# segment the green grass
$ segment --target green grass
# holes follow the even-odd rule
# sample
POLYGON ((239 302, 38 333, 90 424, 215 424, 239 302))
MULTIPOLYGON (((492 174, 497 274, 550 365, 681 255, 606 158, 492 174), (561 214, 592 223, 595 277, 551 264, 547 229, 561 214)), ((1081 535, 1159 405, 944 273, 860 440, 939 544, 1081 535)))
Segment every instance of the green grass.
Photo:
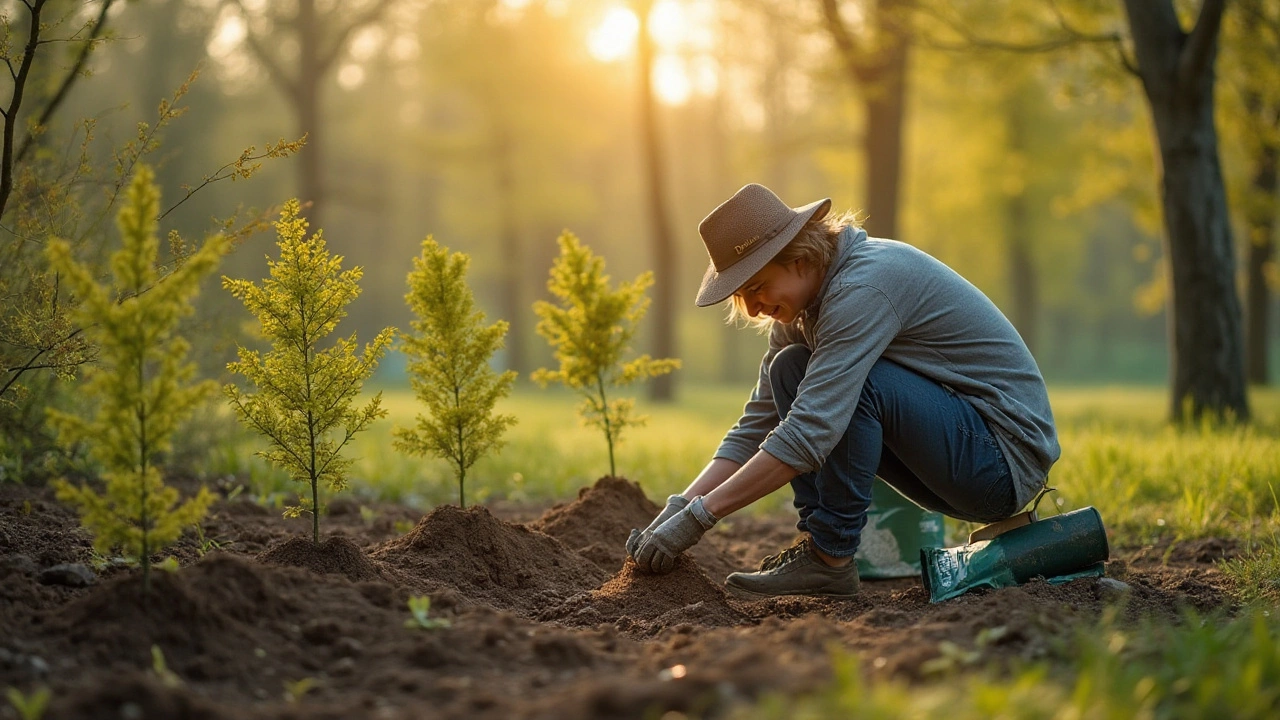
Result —
POLYGON ((1128 720, 1132 718, 1274 718, 1280 707, 1280 623, 1261 610, 1236 619, 1206 618, 1190 615, 1177 624, 1144 623, 1126 630, 1107 617, 1097 626, 1081 630, 1056 659, 1038 662, 1005 674, 979 671, 949 675, 943 681, 913 686, 894 679, 867 681, 857 658, 836 650, 836 678, 826 689, 802 698, 772 696, 733 715, 736 720, 815 720, 819 718, 953 720, 977 720, 986 718, 1076 720, 1128 720))
MULTIPOLYGON (((1277 530, 1273 487, 1280 493, 1280 391, 1253 393, 1254 422, 1247 427, 1174 429, 1166 423, 1166 392, 1158 388, 1057 389, 1051 394, 1064 454, 1050 476, 1058 492, 1052 501, 1062 510, 1089 505, 1097 506, 1114 539, 1124 544, 1223 535, 1265 540, 1277 530)), ((523 388, 499 404, 498 411, 515 415, 519 423, 507 433, 505 449, 479 461, 468 474, 467 503, 505 499, 519 502, 567 499, 609 471, 604 434, 579 422, 574 394, 523 388)), ((637 482, 654 498, 682 490, 705 464, 740 411, 749 389, 737 386, 683 387, 679 403, 655 406, 636 392, 639 410, 650 417, 646 426, 629 430, 616 449, 618 474, 637 482)), ((392 449, 392 427, 412 424, 419 409, 409 390, 384 391, 389 417, 355 438, 348 450, 354 459, 351 490, 362 498, 400 502, 424 509, 457 501, 457 487, 450 467, 442 460, 413 458, 392 449)), ((252 495, 271 505, 292 499, 300 488, 251 453, 261 441, 243 433, 215 448, 210 470, 219 475, 234 475, 252 495)), ((752 508, 757 513, 789 508, 789 494, 785 489, 752 508)))

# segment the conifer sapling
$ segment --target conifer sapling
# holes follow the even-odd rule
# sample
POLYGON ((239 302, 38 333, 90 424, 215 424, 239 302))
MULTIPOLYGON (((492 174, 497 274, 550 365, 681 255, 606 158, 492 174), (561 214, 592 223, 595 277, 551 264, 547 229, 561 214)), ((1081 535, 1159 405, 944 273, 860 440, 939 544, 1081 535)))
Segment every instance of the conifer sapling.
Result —
POLYGON ((458 485, 459 506, 465 507, 465 480, 467 471, 484 453, 502 446, 501 434, 516 421, 514 416, 492 414, 496 401, 508 395, 517 374, 511 370, 498 374, 488 364, 493 353, 502 347, 508 324, 502 320, 486 326, 484 313, 475 309, 474 297, 465 280, 470 258, 463 253, 452 253, 428 236, 408 278, 409 291, 405 298, 418 319, 412 321, 413 334, 404 337, 404 352, 411 358, 408 366, 414 392, 427 409, 429 415, 418 414, 415 428, 395 428, 396 448, 413 454, 446 458, 453 466, 458 485))
POLYGON ((63 444, 87 443, 91 457, 102 467, 105 493, 57 481, 57 498, 78 507, 85 527, 94 535, 94 547, 103 554, 118 547, 141 560, 144 588, 149 592, 150 556, 176 540, 183 528, 201 521, 214 497, 205 489, 178 506, 178 491, 164 484, 156 462, 170 448, 173 432, 217 386, 211 382, 193 383, 194 365, 185 361, 190 344, 176 333, 180 319, 189 314, 201 280, 215 270, 228 246, 223 236, 214 236, 162 282, 157 269, 158 241, 156 235, 159 198, 150 168, 140 166, 129 188, 126 203, 116 218, 124 246, 110 257, 111 284, 98 283, 89 267, 73 259, 70 244, 56 239, 47 248, 50 264, 81 303, 76 311, 91 341, 100 348, 97 365, 87 366, 81 394, 94 409, 91 418, 53 411, 49 412, 63 444))
POLYGON ((341 455, 345 445, 375 419, 385 416, 379 393, 362 407, 352 407, 364 381, 370 377, 394 338, 395 329, 386 327, 358 356, 355 335, 336 339, 327 350, 318 346, 346 314, 346 306, 360 294, 361 267, 341 271, 342 257, 330 255, 320 229, 307 238, 307 224, 296 200, 287 201, 276 224, 280 259, 268 261, 270 276, 260 284, 223 277, 223 286, 256 316, 272 348, 264 354, 240 346, 237 360, 227 368, 244 376, 257 390, 246 393, 232 383, 223 388, 239 420, 266 437, 270 448, 257 454, 288 471, 295 480, 309 484, 310 497, 300 496, 300 505, 286 508, 286 517, 312 513, 313 542, 319 544, 319 487, 322 481, 334 492, 346 488, 345 472, 351 461, 341 455))
POLYGON ((622 283, 615 292, 609 288, 609 276, 604 274, 604 260, 596 256, 567 230, 558 240, 561 251, 551 270, 548 288, 558 299, 559 305, 543 301, 535 302, 534 309, 540 320, 536 330, 554 347, 559 370, 538 369, 531 378, 544 387, 551 382, 559 382, 585 396, 579 411, 585 423, 604 430, 609 453, 610 474, 616 476, 614 449, 626 427, 642 425, 647 418, 633 414, 634 400, 630 398, 609 399, 609 389, 671 372, 680 366, 679 359, 653 359, 646 354, 624 363, 622 358, 649 305, 645 292, 653 282, 652 272, 643 273, 630 283, 622 283))

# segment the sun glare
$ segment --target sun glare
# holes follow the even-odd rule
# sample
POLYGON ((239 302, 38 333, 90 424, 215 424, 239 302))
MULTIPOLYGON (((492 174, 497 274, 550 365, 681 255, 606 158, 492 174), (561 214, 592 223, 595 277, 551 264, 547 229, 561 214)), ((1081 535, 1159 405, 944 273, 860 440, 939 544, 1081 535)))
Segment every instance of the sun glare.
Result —
MULTIPOLYGON (((713 94, 718 85, 714 63, 709 61, 707 54, 713 45, 714 10, 710 4, 701 0, 661 0, 652 7, 648 25, 656 50, 652 79, 655 93, 660 101, 672 105, 684 104, 695 94, 713 94)), ((640 27, 639 19, 633 11, 625 6, 615 5, 605 13, 597 25, 588 33, 587 46, 590 53, 597 61, 608 62, 620 60, 634 53, 640 27)))
POLYGON ((613 7, 604 17, 600 23, 588 35, 588 48, 593 57, 606 62, 620 59, 631 53, 634 48, 639 28, 639 20, 631 10, 621 7, 613 7))
POLYGON ((692 83, 685 65, 679 58, 669 55, 665 55, 656 59, 653 70, 653 85, 655 93, 661 101, 671 105, 679 105, 687 102, 692 92, 692 83))

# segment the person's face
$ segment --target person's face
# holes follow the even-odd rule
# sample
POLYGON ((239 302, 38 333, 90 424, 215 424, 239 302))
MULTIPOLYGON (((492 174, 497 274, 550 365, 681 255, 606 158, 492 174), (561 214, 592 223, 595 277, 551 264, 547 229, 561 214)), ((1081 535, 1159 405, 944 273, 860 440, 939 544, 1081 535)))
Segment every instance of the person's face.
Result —
POLYGON ((761 315, 768 316, 781 323, 790 323, 811 303, 819 288, 817 276, 802 259, 783 265, 771 261, 743 285, 735 294, 742 299, 750 317, 755 318, 761 315))

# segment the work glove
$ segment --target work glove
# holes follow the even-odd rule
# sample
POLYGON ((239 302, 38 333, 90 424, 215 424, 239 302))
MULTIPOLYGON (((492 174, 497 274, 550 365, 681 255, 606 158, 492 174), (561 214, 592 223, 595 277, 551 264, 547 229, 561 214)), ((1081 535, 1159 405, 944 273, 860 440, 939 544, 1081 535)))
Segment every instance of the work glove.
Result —
MULTIPOLYGON (((653 531, 689 504, 689 500, 680 495, 673 494, 668 496, 666 505, 643 532, 649 532, 653 531)), ((639 541, 642 531, 633 528, 626 543, 627 554, 635 560, 635 552, 639 545, 639 541)))
POLYGON ((719 520, 704 508, 701 495, 654 530, 647 530, 640 534, 638 547, 633 557, 640 569, 659 574, 670 572, 675 566, 676 559, 681 553, 695 545, 707 530, 719 520))

